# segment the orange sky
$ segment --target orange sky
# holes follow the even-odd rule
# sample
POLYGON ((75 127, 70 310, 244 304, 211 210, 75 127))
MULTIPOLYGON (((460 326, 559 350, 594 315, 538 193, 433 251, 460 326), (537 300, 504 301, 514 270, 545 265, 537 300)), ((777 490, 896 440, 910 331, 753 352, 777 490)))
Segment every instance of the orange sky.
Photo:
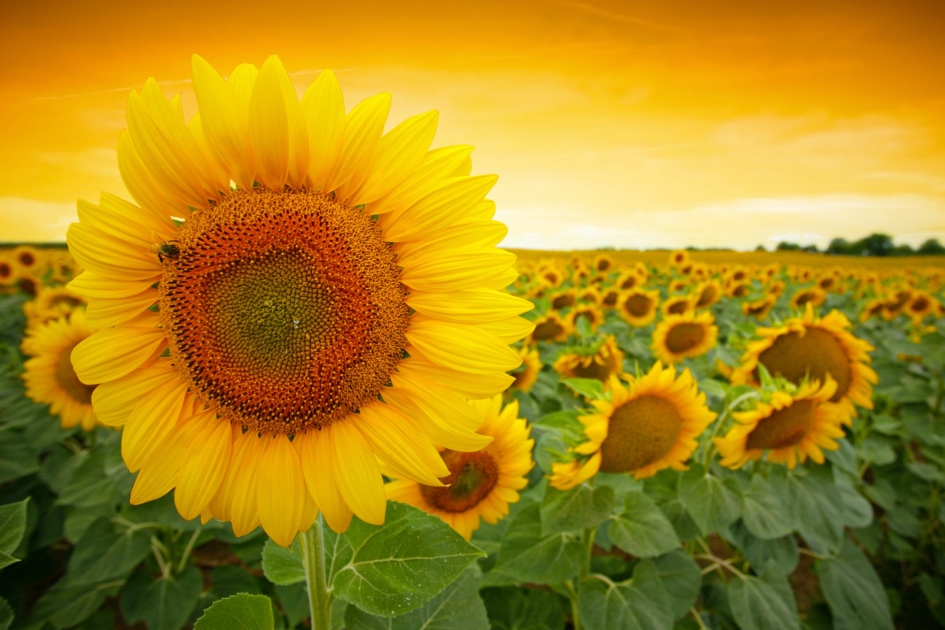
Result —
POLYGON ((500 174, 494 193, 499 218, 510 226, 507 246, 545 248, 731 246, 744 249, 785 239, 825 245, 833 235, 855 238, 880 230, 915 245, 932 236, 945 240, 945 7, 942 2, 639 2, 546 0, 464 3, 418 0, 406 2, 211 2, 171 0, 150 3, 38 1, 6 7, 0 27, 0 106, 0 241, 62 240, 78 197, 96 200, 101 189, 127 195, 118 174, 115 149, 128 92, 153 75, 170 95, 183 92, 186 112, 195 112, 190 80, 190 54, 198 52, 225 74, 242 61, 260 65, 269 54, 278 53, 301 91, 322 67, 337 71, 349 106, 380 90, 393 92, 392 123, 434 107, 442 112, 436 144, 473 143, 475 172, 500 174))

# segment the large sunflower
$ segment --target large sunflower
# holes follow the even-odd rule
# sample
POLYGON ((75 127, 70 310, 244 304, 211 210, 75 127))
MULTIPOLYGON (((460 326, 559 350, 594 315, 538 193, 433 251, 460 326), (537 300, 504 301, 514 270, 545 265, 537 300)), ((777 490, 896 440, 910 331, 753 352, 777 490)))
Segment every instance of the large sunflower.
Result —
POLYGON ((808 305, 803 316, 792 318, 777 328, 758 328, 757 332, 763 339, 750 343, 740 365, 732 374, 732 382, 736 384, 754 384, 758 382, 757 369, 760 362, 773 376, 780 376, 799 386, 805 376, 824 383, 828 375, 837 383, 830 402, 839 403, 845 411, 845 422, 856 415, 855 404, 872 410, 872 384, 878 381, 877 374, 868 366, 871 360, 868 353, 874 348, 868 343, 854 336, 848 330, 851 325, 845 315, 835 310, 823 318, 815 316, 812 306, 808 305))
POLYGON ((502 409, 502 396, 497 396, 491 399, 471 401, 471 405, 483 423, 478 432, 493 439, 483 450, 473 453, 444 450, 441 454, 449 470, 439 486, 424 485, 411 480, 395 480, 386 484, 387 497, 392 500, 412 504, 441 518, 468 540, 480 524, 480 518, 493 525, 509 513, 509 504, 519 501, 519 490, 527 485, 527 475, 534 465, 531 454, 534 441, 529 436, 530 430, 525 420, 518 418, 518 401, 513 401, 502 409))
POLYGON ((823 450, 836 450, 839 446, 835 439, 844 437, 841 421, 843 412, 839 406, 830 402, 838 384, 828 376, 823 384, 817 381, 805 382, 792 394, 781 391, 774 393, 769 403, 760 402, 750 411, 732 414, 736 423, 723 438, 713 438, 722 458, 720 464, 735 470, 751 460, 758 460, 767 452, 769 461, 786 464, 792 470, 798 462, 802 463, 809 457, 817 463, 824 463, 823 450))
POLYGON ((698 392, 696 383, 688 369, 678 376, 674 367, 657 362, 646 375, 640 378, 629 377, 626 388, 615 375, 607 384, 611 399, 592 401, 597 413, 580 417, 587 440, 571 450, 578 456, 569 463, 553 463, 550 482, 553 487, 565 490, 576 486, 600 471, 632 473, 636 479, 647 478, 668 467, 678 470, 686 470, 685 462, 697 446, 696 438, 717 416, 706 405, 705 394, 698 392))
POLYGON ((507 345, 529 333, 533 325, 518 316, 532 305, 501 290, 516 279, 513 255, 495 247, 508 230, 493 219, 494 203, 485 199, 497 177, 471 175, 468 145, 429 149, 437 123, 436 111, 412 117, 383 134, 390 105, 388 93, 368 98, 347 113, 335 74, 324 70, 300 99, 279 59, 271 56, 260 69, 242 64, 226 80, 196 55, 192 66, 199 113, 186 124, 177 98, 168 101, 152 78, 128 100, 128 129, 120 137, 118 159, 123 179, 138 205, 104 193, 99 205, 79 201, 79 219, 66 236, 73 256, 87 270, 69 286, 89 300, 88 321, 108 328, 80 344, 73 357, 81 379, 99 385, 92 400, 101 422, 124 427, 121 452, 130 471, 138 472, 132 502, 151 501, 176 487, 175 502, 182 516, 229 520, 238 535, 261 525, 282 546, 312 524, 318 506, 333 530, 345 531, 353 513, 371 524, 384 522, 385 496, 378 461, 402 477, 436 486, 449 472, 434 444, 460 452, 478 451, 492 439, 475 432, 481 421, 463 399, 492 397, 506 388, 522 358, 507 345))
POLYGON ((718 334, 718 329, 710 312, 704 311, 697 314, 691 311, 681 315, 670 315, 661 320, 654 330, 652 348, 657 357, 667 363, 676 363, 684 359, 703 355, 716 345, 718 334))
POLYGON ((70 357, 74 348, 94 332, 86 323, 85 314, 80 308, 57 319, 30 327, 20 346, 25 354, 32 357, 25 362, 22 377, 25 383, 26 395, 35 402, 49 404, 51 414, 59 416, 62 427, 67 428, 78 426, 90 431, 96 426, 96 417, 91 404, 94 387, 80 381, 73 367, 70 357))

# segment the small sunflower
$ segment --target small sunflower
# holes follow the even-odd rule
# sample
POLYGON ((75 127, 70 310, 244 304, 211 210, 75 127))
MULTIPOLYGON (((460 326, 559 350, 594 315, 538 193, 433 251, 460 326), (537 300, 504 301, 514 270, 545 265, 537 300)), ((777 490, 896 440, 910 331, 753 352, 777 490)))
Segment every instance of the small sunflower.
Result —
POLYGON ((640 287, 645 283, 645 279, 640 276, 636 270, 629 270, 621 273, 616 282, 616 287, 624 291, 628 291, 640 287))
POLYGON ((523 392, 528 392, 537 381, 538 375, 542 368, 542 364, 538 350, 532 347, 522 346, 518 351, 523 361, 522 366, 509 374, 515 379, 509 387, 513 389, 517 389, 523 392))
POLYGON ((818 463, 824 463, 823 450, 837 450, 839 446, 835 439, 845 437, 841 424, 843 413, 839 406, 829 402, 835 393, 837 384, 828 376, 826 382, 811 381, 802 383, 795 393, 775 392, 768 403, 759 401, 753 410, 733 414, 735 424, 724 437, 713 439, 722 457, 720 464, 736 470, 751 460, 759 460, 767 451, 768 461, 786 464, 790 470, 809 458, 818 463))
POLYGON ((572 330, 576 330, 579 320, 583 319, 587 321, 592 331, 596 331, 599 326, 604 323, 605 319, 604 311, 593 303, 586 303, 575 306, 568 315, 569 324, 572 330))
POLYGON ((695 308, 695 304, 691 296, 685 295, 670 298, 664 301, 660 308, 664 316, 675 315, 681 315, 692 312, 695 308))
POLYGON ((681 315, 670 315, 661 320, 654 330, 652 347, 655 354, 658 358, 667 363, 675 363, 687 358, 691 358, 703 355, 717 344, 718 329, 715 325, 713 316, 707 310, 697 314, 692 312, 681 315))
POLYGON ((617 310, 628 323, 636 327, 643 327, 648 325, 655 319, 659 302, 659 291, 655 290, 647 291, 640 289, 630 289, 619 302, 617 310))
POLYGON ((31 327, 22 341, 21 347, 24 353, 31 357, 24 364, 23 378, 27 396, 33 401, 50 405, 51 414, 59 416, 63 429, 79 426, 88 431, 94 429, 97 423, 91 402, 95 386, 85 384, 78 378, 71 361, 71 353, 78 344, 92 335, 93 331, 87 324, 83 310, 78 309, 57 319, 31 327))
POLYGON ((391 95, 374 95, 346 112, 342 91, 332 71, 322 71, 300 99, 279 58, 272 56, 259 68, 241 64, 226 80, 202 58, 193 56, 193 83, 199 113, 186 122, 177 96, 169 101, 154 78, 128 97, 128 128, 119 138, 118 163, 124 183, 137 204, 104 193, 98 205, 81 200, 67 239, 71 253, 86 271, 68 286, 89 300, 88 322, 105 328, 77 346, 72 358, 82 380, 99 385, 92 399, 100 422, 122 427, 122 455, 129 470, 139 473, 131 494, 134 504, 153 500, 172 490, 180 515, 230 521, 238 536, 260 525, 274 541, 285 546, 321 512, 334 531, 345 531, 353 515, 378 525, 385 519, 384 483, 378 462, 402 477, 433 485, 449 472, 435 447, 474 452, 489 442, 465 400, 491 397, 505 390, 522 358, 508 346, 530 332, 533 325, 518 316, 532 305, 503 291, 517 278, 514 255, 496 247, 508 229, 492 219, 496 205, 486 197, 498 178, 471 175, 470 146, 431 147, 438 119, 436 111, 413 116, 385 133, 391 95))
POLYGON ((79 307, 85 307, 86 300, 64 286, 48 286, 39 288, 34 299, 24 303, 23 310, 27 320, 27 326, 31 327, 62 316, 67 314, 79 307))
POLYGON ((483 422, 477 433, 492 439, 490 444, 478 452, 458 452, 447 449, 440 452, 449 474, 441 478, 442 486, 430 486, 407 480, 393 480, 385 485, 387 499, 413 505, 439 517, 468 540, 480 525, 480 519, 492 525, 509 514, 509 505, 519 500, 519 491, 527 486, 527 475, 534 465, 531 454, 534 445, 526 420, 518 418, 518 401, 513 401, 503 408, 501 395, 490 399, 473 401, 469 403, 483 422))
POLYGON ((569 323, 556 313, 552 312, 536 319, 534 328, 528 338, 529 343, 535 343, 543 341, 555 341, 560 342, 566 340, 572 330, 569 323))
POLYGON ((624 355, 617 345, 613 335, 604 335, 593 345, 586 348, 573 348, 559 356, 553 367, 563 378, 583 378, 596 379, 606 383, 612 374, 620 374, 623 370, 623 361, 624 355))
POLYGON ((856 337, 847 330, 852 326, 846 316, 835 310, 823 318, 815 316, 812 306, 808 305, 803 316, 792 318, 777 328, 760 328, 756 331, 763 339, 751 343, 742 358, 741 365, 732 373, 732 382, 736 384, 756 384, 758 380, 756 373, 760 363, 774 376, 781 376, 797 386, 806 377, 822 382, 826 381, 828 375, 837 383, 831 398, 831 402, 839 403, 846 413, 846 422, 856 415, 855 404, 872 410, 872 385, 878 381, 877 374, 868 365, 871 361, 868 353, 874 349, 869 343, 856 337))
POLYGON ((566 463, 553 462, 550 483, 555 488, 567 490, 590 478, 599 471, 632 473, 636 479, 649 477, 666 468, 686 470, 685 462, 697 446, 696 439, 717 416, 706 405, 705 394, 698 392, 696 383, 688 369, 678 376, 674 367, 657 362, 646 375, 639 378, 630 377, 625 386, 616 376, 612 376, 606 386, 611 399, 592 401, 596 413, 580 417, 587 440, 571 449, 576 458, 566 463))
POLYGON ((826 292, 818 286, 798 290, 791 298, 790 305, 792 310, 802 310, 809 304, 813 307, 819 307, 826 301, 826 292))
POLYGON ((594 258, 593 267, 598 274, 606 275, 615 267, 615 263, 613 258, 605 254, 601 254, 594 258))
POLYGON ((679 267, 690 263, 690 254, 684 250, 675 250, 670 253, 669 260, 669 264, 675 267, 679 267))
POLYGON ((610 310, 616 308, 621 295, 621 293, 619 289, 612 287, 603 290, 600 294, 599 303, 603 308, 610 310))
POLYGON ((905 306, 905 312, 914 320, 920 322, 927 316, 938 311, 938 301, 930 294, 926 291, 915 291, 905 306))
POLYGON ((774 307, 777 301, 776 297, 770 295, 759 300, 748 302, 743 302, 741 306, 743 315, 752 316, 759 320, 765 319, 774 307))
POLYGON ((709 308, 720 300, 722 296, 722 289, 718 282, 713 280, 701 283, 695 290, 693 294, 696 296, 695 305, 695 309, 702 309, 709 308))
POLYGON ((560 310, 572 307, 576 303, 577 297, 577 293, 575 289, 564 289, 564 290, 549 296, 551 309, 560 310))

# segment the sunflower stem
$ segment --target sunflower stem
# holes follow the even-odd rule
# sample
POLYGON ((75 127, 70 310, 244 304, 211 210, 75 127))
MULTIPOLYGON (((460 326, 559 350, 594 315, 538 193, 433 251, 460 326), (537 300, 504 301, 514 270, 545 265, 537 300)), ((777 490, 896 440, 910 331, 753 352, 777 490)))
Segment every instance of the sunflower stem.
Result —
POLYGON ((323 519, 320 513, 311 528, 305 532, 300 533, 298 538, 301 548, 311 615, 311 626, 313 630, 331 630, 331 606, 332 594, 327 585, 324 557, 323 524, 323 519))

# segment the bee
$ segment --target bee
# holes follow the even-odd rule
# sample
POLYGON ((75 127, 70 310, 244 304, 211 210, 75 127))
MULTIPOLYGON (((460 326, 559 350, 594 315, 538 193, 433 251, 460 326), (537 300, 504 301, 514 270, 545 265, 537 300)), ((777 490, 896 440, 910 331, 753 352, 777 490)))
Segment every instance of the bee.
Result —
POLYGON ((177 241, 170 241, 168 242, 164 242, 158 245, 157 250, 157 255, 159 260, 162 264, 165 262, 165 258, 172 260, 177 260, 180 253, 180 248, 174 243, 177 241))

